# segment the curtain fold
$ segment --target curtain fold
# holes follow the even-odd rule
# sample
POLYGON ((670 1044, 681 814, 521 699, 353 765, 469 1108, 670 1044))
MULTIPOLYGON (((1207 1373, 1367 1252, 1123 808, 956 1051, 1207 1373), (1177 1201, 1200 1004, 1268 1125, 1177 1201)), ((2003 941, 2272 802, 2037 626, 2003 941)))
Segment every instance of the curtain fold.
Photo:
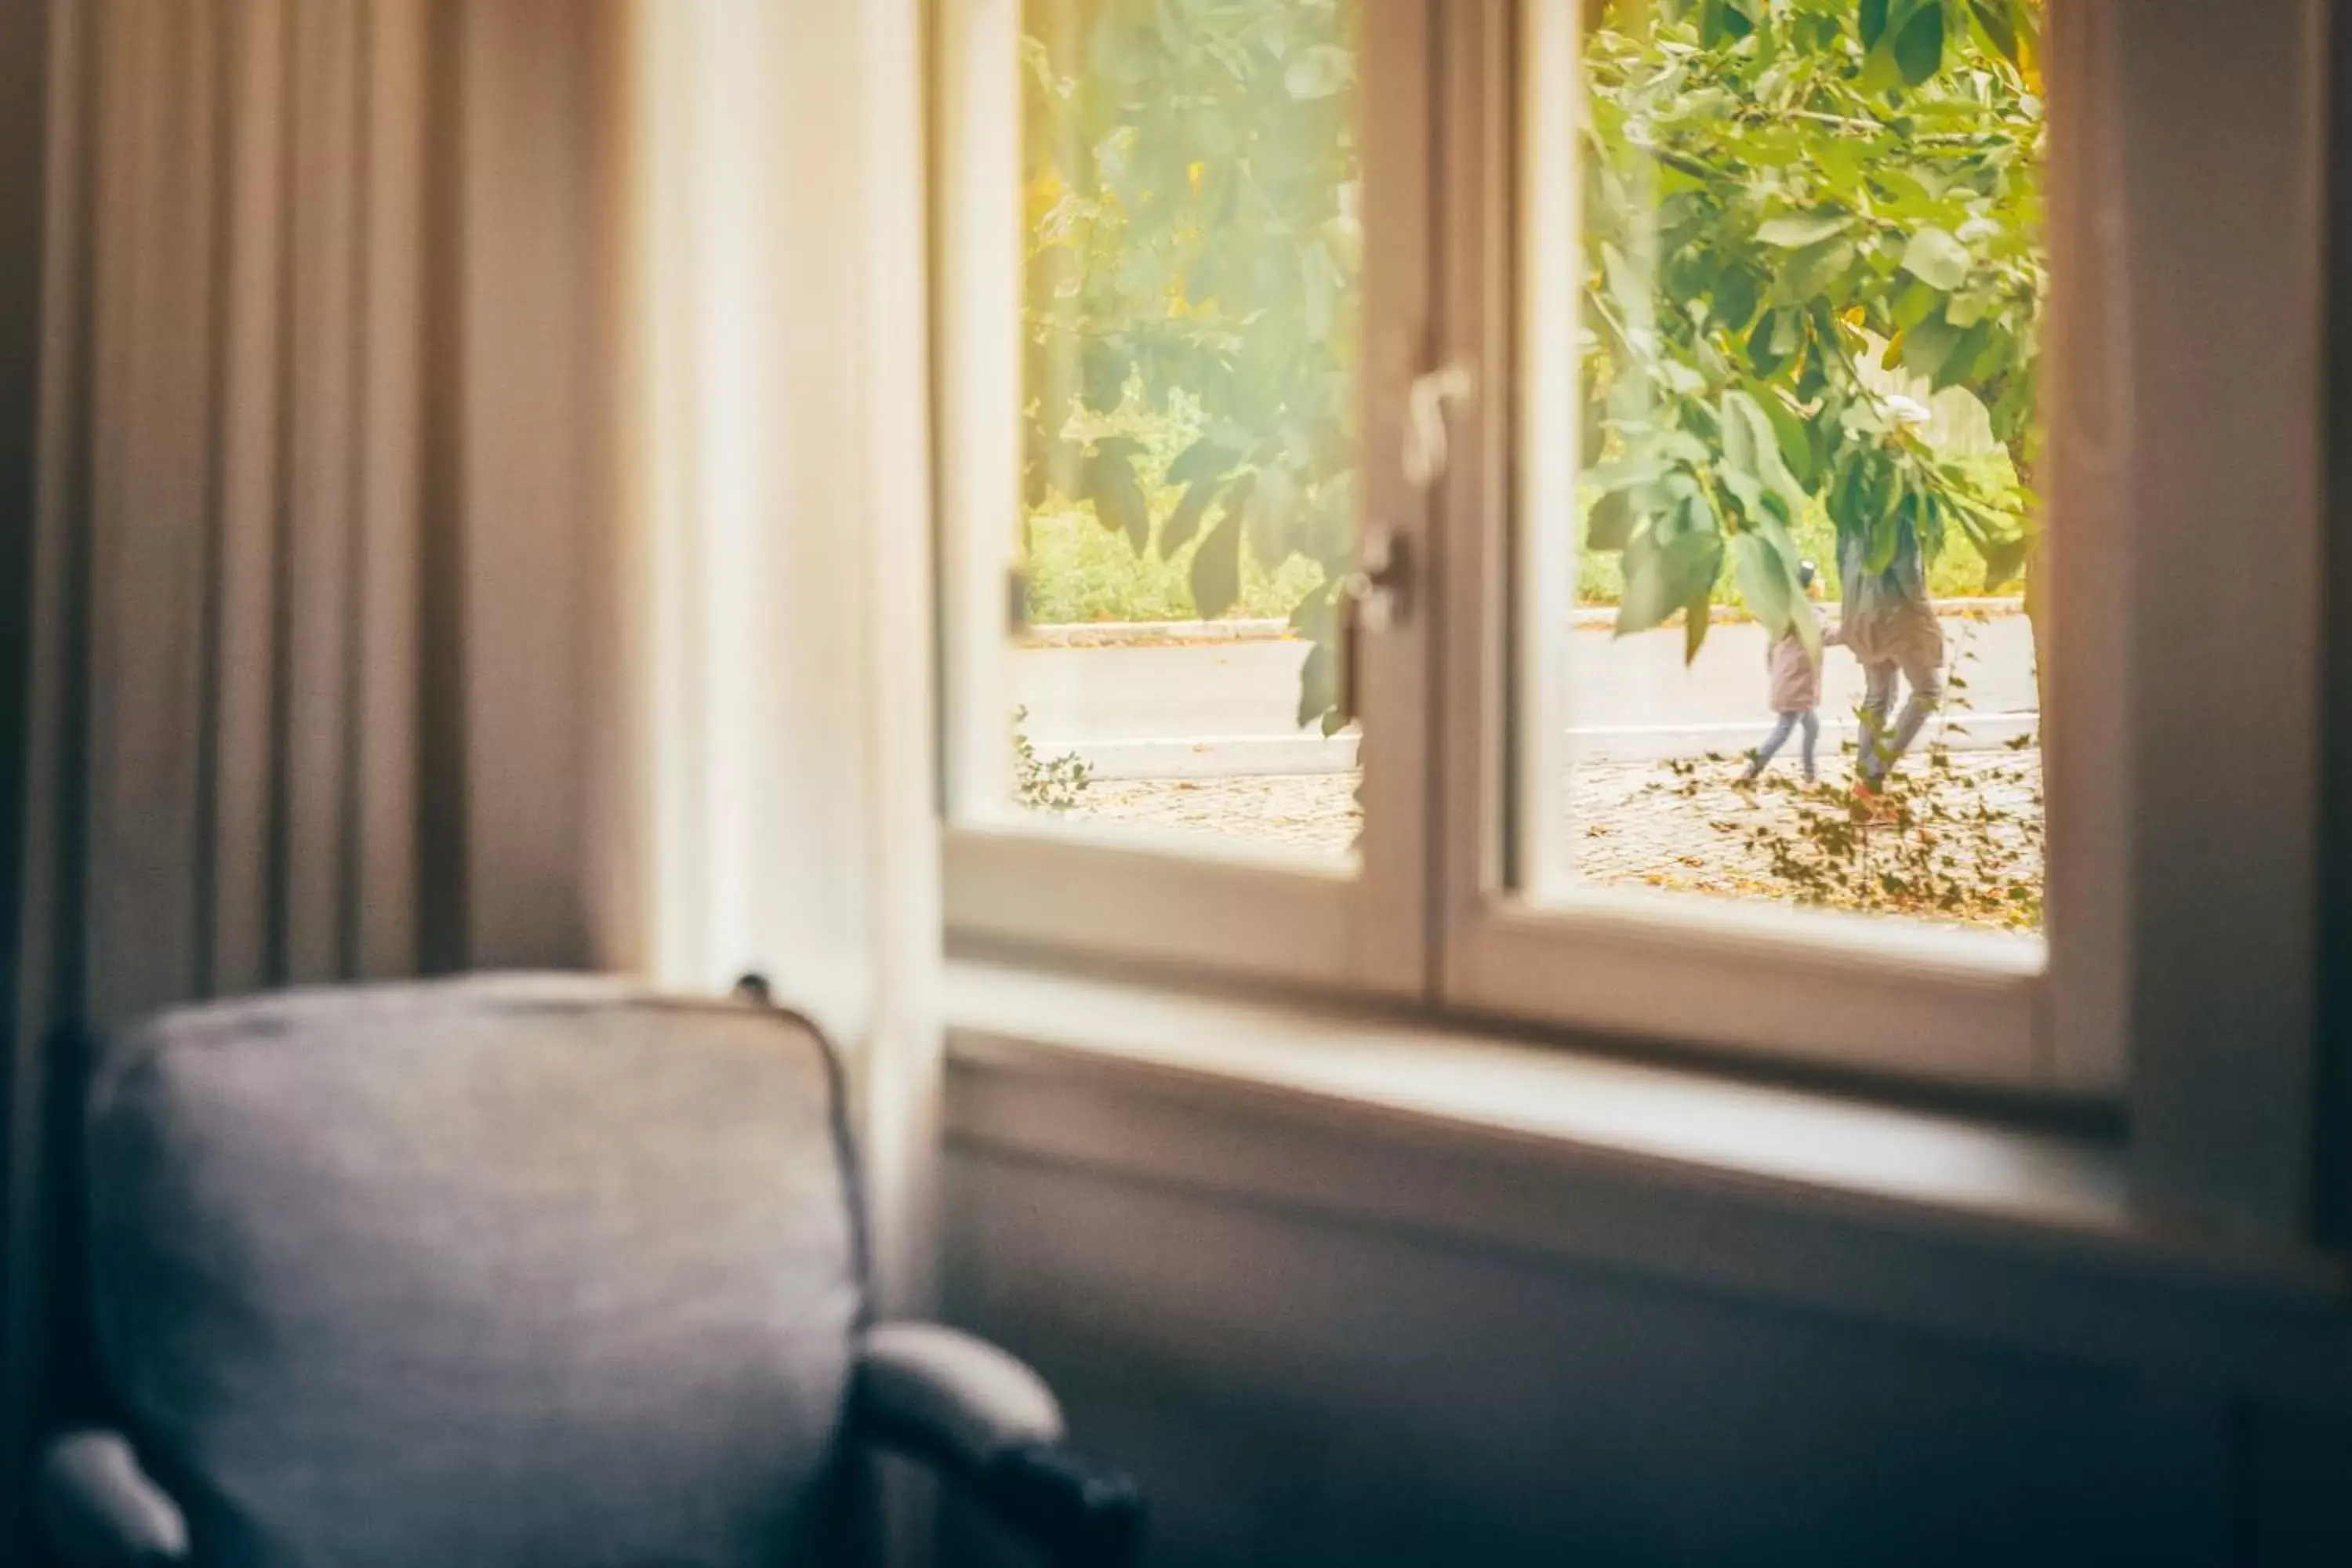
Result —
POLYGON ((595 964, 630 956, 612 880, 629 852, 611 784, 619 691, 612 468, 617 4, 92 0, 38 7, 47 25, 37 420, 23 639, 0 674, 24 698, 23 814, 8 1024, 5 1315, 0 1319, 0 1558, 26 1543, 24 1484, 35 1435, 88 1393, 78 1362, 72 1212, 74 1042, 169 1004, 263 987, 474 967, 595 964))

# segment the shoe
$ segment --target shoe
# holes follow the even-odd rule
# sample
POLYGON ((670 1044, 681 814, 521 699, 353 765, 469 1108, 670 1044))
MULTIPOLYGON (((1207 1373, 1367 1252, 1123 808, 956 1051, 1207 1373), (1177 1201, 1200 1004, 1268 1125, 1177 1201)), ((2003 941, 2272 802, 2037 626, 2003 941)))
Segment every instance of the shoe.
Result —
POLYGON ((1886 796, 1880 783, 1857 779, 1853 786, 1852 798, 1858 812, 1865 818, 1872 821, 1889 821, 1895 816, 1895 806, 1886 796))

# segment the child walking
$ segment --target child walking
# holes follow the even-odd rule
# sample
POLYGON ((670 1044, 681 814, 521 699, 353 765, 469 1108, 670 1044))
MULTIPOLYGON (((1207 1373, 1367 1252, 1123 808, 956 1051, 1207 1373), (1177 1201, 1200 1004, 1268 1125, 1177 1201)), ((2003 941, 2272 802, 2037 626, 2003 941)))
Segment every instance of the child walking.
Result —
MULTIPOLYGON (((1776 721, 1738 781, 1743 786, 1756 782, 1794 730, 1802 727, 1801 759, 1805 781, 1816 782, 1821 669, 1818 658, 1808 650, 1797 629, 1793 628, 1772 642, 1767 653, 1770 702, 1777 715, 1776 721)), ((1801 613, 1812 615, 1817 632, 1821 626, 1820 613, 1809 601, 1817 570, 1810 560, 1799 563, 1799 581, 1810 596, 1801 613)))

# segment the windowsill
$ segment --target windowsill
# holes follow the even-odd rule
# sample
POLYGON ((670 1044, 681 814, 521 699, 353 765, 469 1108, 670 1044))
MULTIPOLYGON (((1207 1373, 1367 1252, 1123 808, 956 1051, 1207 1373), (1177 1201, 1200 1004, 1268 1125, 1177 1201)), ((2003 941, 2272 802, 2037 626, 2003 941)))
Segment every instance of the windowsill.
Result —
POLYGON ((1264 1158, 1234 1158, 1237 1133, 1194 1155, 1177 1141, 1158 1152, 1031 1107, 1019 1089, 950 1117, 958 1140, 1048 1160, 1101 1163, 1273 1202, 1309 1191, 1368 1217, 1518 1244, 1546 1226, 1489 1208, 1545 1208, 1574 1171, 1864 1230, 2163 1278, 2177 1285, 2332 1310, 2347 1298, 2342 1268, 2319 1256, 2251 1253, 2168 1233, 2140 1220, 2128 1202, 2126 1150, 2113 1140, 2040 1130, 1517 1042, 1442 1023, 1385 1020, 1300 1004, 1189 994, 1153 986, 960 961, 950 966, 947 994, 950 1059, 957 1075, 1182 1102, 1198 1129, 1243 1119, 1276 1129, 1264 1158), (1475 1154, 1507 1173, 1478 1188, 1480 1202, 1451 1209, 1415 1205, 1402 1181, 1299 1168, 1335 1151, 1369 1147, 1475 1154), (1325 1155, 1299 1153, 1291 1133, 1324 1135, 1325 1155))

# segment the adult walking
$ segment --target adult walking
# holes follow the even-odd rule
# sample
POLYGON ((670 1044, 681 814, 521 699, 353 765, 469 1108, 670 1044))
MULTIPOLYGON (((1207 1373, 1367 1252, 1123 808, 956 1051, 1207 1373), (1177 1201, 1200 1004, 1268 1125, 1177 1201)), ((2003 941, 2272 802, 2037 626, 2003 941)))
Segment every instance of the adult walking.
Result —
POLYGON ((1944 696, 1945 638, 1928 596, 1925 558, 1914 522, 1906 516, 1896 520, 1894 553, 1881 571, 1868 571, 1869 541, 1862 534, 1843 534, 1838 544, 1843 598, 1840 627, 1834 640, 1847 647, 1864 667, 1865 689, 1861 710, 1856 794, 1875 796, 1887 773, 1905 753, 1944 696), (1909 696, 1890 731, 1887 724, 1899 679, 1909 686, 1909 696))

